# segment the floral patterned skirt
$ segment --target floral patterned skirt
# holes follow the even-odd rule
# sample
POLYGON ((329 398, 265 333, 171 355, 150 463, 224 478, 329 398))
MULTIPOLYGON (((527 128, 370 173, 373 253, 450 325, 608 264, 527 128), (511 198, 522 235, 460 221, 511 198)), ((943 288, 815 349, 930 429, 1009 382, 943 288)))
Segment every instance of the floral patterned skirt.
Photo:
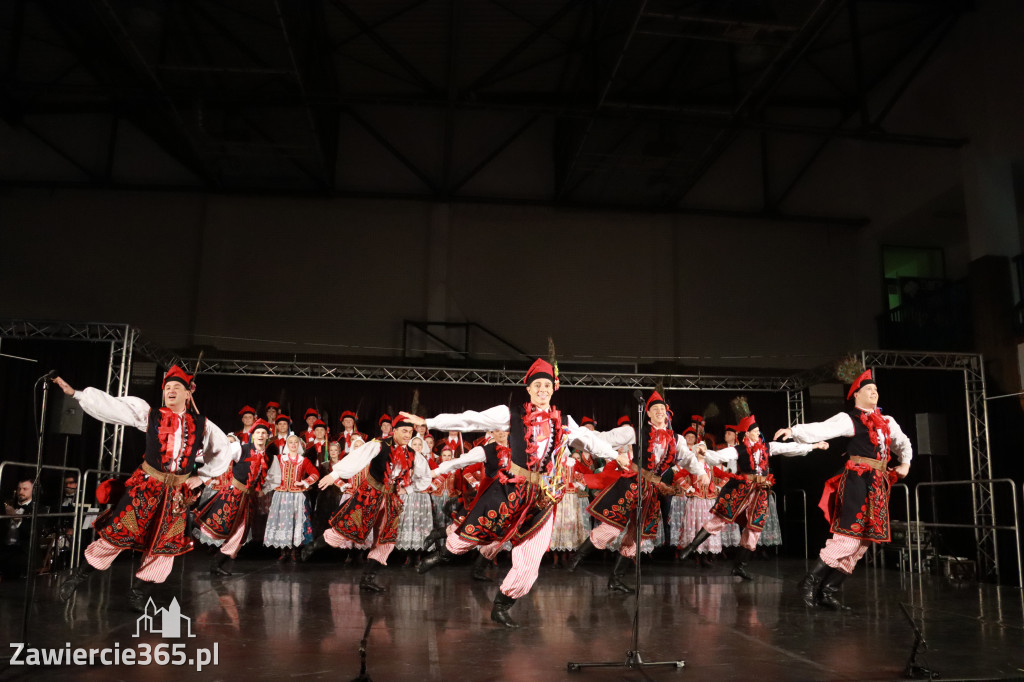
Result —
POLYGON ((264 538, 264 546, 285 548, 298 547, 313 541, 313 531, 310 519, 310 506, 306 495, 301 492, 287 492, 273 491, 264 538))
POLYGON ((396 549, 405 550, 421 551, 425 549, 424 544, 425 538, 433 529, 433 510, 431 500, 432 496, 424 492, 411 492, 406 496, 404 505, 399 516, 397 537, 395 543, 396 549))
POLYGON ((590 499, 575 494, 567 493, 556 507, 552 536, 550 542, 550 549, 554 551, 565 551, 574 550, 588 538, 590 531, 590 517, 586 510, 590 499))

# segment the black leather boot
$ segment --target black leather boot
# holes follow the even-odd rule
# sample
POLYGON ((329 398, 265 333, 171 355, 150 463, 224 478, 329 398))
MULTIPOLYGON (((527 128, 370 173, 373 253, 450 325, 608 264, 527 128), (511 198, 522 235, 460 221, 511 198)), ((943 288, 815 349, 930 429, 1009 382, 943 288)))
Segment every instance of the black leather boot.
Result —
POLYGON ((224 553, 218 552, 211 560, 209 572, 210 571, 211 575, 222 576, 230 576, 233 574, 223 567, 230 558, 230 557, 224 553))
POLYGON ((491 582, 491 578, 485 572, 491 562, 482 554, 478 553, 474 563, 471 576, 474 580, 491 582))
POLYGON ((68 601, 77 589, 96 569, 83 560, 83 563, 77 568, 73 570, 69 576, 61 584, 59 590, 59 596, 62 601, 68 601))
POLYGON ((740 577, 746 581, 752 581, 753 577, 746 571, 746 567, 752 554, 752 551, 746 548, 741 548, 737 554, 733 569, 732 570, 732 575, 740 577))
POLYGON ((432 530, 425 539, 424 549, 428 552, 436 551, 439 545, 446 539, 447 535, 446 529, 442 527, 432 530))
POLYGON ((574 555, 567 568, 569 572, 574 572, 578 567, 584 558, 596 549, 589 536, 576 550, 574 555))
POLYGON ((449 563, 456 555, 447 550, 446 546, 442 545, 440 550, 424 558, 419 564, 416 569, 418 574, 423 574, 437 566, 443 563, 449 563))
POLYGON ((826 576, 828 576, 833 569, 819 558, 815 565, 808 574, 806 574, 799 584, 799 588, 800 594, 805 604, 809 607, 813 607, 817 605, 817 595, 820 587, 826 576))
POLYGON ((136 579, 131 589, 128 594, 128 604, 131 610, 141 613, 145 613, 146 605, 155 583, 152 583, 136 579))
POLYGON ((679 560, 685 560, 705 541, 712 535, 702 527, 697 533, 694 538, 679 555, 679 560))
POLYGON ((837 569, 832 568, 829 574, 823 580, 818 596, 817 604, 823 607, 838 611, 851 611, 852 609, 844 605, 836 598, 841 585, 847 576, 847 574, 837 569))
POLYGON ((375 580, 376 571, 384 565, 374 560, 370 560, 366 563, 359 585, 359 589, 363 591, 379 593, 385 592, 386 588, 380 585, 375 580))
POLYGON ((627 569, 632 565, 632 561, 628 558, 621 554, 618 554, 613 570, 608 583, 608 589, 611 590, 624 593, 633 593, 636 591, 624 583, 622 579, 627 569))
POLYGON ((315 552, 328 546, 327 542, 322 535, 313 542, 302 546, 300 557, 301 561, 305 562, 309 560, 315 552))
POLYGON ((509 614, 509 611, 516 599, 507 596, 499 590, 495 597, 490 618, 496 623, 503 625, 507 628, 518 628, 519 624, 514 621, 509 614))

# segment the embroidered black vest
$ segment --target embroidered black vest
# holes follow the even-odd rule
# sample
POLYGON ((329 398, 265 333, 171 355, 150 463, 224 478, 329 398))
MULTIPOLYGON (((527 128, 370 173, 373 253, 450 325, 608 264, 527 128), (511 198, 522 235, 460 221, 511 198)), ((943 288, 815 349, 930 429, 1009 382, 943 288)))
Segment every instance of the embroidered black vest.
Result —
POLYGON ((849 413, 854 427, 854 435, 850 440, 847 446, 847 454, 851 456, 857 456, 888 461, 890 454, 890 441, 879 434, 878 439, 880 444, 876 447, 871 441, 869 427, 864 424, 861 419, 862 411, 855 408, 849 413))
POLYGON ((381 448, 379 452, 371 461, 369 465, 369 473, 375 480, 381 483, 390 483, 392 479, 391 475, 393 450, 398 448, 391 437, 381 441, 381 448))
POLYGON ((766 442, 766 447, 756 468, 753 467, 751 462, 752 458, 743 439, 735 447, 738 454, 737 465, 737 469, 740 474, 763 475, 768 475, 770 472, 769 458, 770 451, 766 442))
POLYGON ((197 459, 202 453, 206 422, 205 417, 195 415, 186 411, 180 418, 183 422, 182 447, 178 469, 174 469, 173 455, 174 439, 179 419, 169 408, 150 409, 146 439, 144 461, 159 471, 178 473, 190 472, 197 459), (164 464, 164 448, 168 451, 169 462, 164 464))
MULTIPOLYGON (((527 441, 526 428, 524 423, 525 411, 521 406, 517 411, 510 408, 510 421, 509 444, 511 452, 511 462, 521 467, 529 469, 529 457, 526 451, 527 441)), ((536 454, 539 465, 531 470, 546 473, 550 465, 555 446, 560 444, 562 439, 561 424, 551 423, 551 433, 544 452, 536 454)))
MULTIPOLYGON (((256 453, 254 444, 249 443, 242 445, 240 460, 232 465, 232 476, 243 484, 247 483, 251 472, 259 467, 260 465, 258 460, 248 461, 251 456, 256 453)), ((269 451, 272 446, 268 446, 267 450, 264 454, 264 460, 266 463, 265 471, 268 470, 275 454, 269 451)), ((262 488, 262 480, 258 485, 262 488)))
MULTIPOLYGON (((495 441, 491 441, 483 446, 485 457, 484 468, 486 477, 494 478, 503 467, 502 459, 500 453, 501 448, 495 441)), ((507 462, 503 465, 507 468, 507 462)))
POLYGON ((660 476, 664 475, 675 463, 677 458, 676 447, 675 434, 670 425, 667 430, 670 440, 667 446, 666 451, 661 461, 655 466, 655 460, 656 456, 653 450, 653 443, 651 437, 655 431, 655 427, 651 426, 648 436, 648 448, 649 452, 646 455, 645 468, 660 476))

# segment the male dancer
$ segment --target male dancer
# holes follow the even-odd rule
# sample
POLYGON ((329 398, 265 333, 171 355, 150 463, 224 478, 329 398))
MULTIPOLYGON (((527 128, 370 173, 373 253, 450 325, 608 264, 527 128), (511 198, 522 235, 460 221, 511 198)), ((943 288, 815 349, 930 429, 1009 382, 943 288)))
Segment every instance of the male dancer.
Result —
POLYGON ((349 546, 348 541, 357 545, 365 543, 369 533, 373 532, 373 545, 369 551, 359 587, 363 591, 383 593, 386 589, 375 581, 376 572, 387 563, 387 558, 394 549, 400 515, 406 493, 413 491, 426 491, 432 481, 426 458, 407 447, 413 433, 413 423, 397 416, 392 423, 392 437, 383 441, 373 440, 357 448, 334 465, 331 473, 321 478, 318 484, 320 489, 325 489, 339 479, 352 479, 353 494, 330 520, 330 526, 317 541, 303 548, 302 559, 306 562, 314 551, 327 545, 338 548, 349 546))
MULTIPOLYGON (((586 540, 578 547, 569 567, 569 571, 575 571, 584 558, 595 549, 603 549, 626 529, 607 589, 627 593, 635 592, 622 581, 630 559, 635 560, 637 545, 635 523, 635 512, 639 496, 643 511, 641 538, 653 539, 657 535, 658 525, 662 518, 659 494, 671 494, 671 487, 661 479, 672 476, 672 467, 679 463, 693 475, 699 487, 704 488, 710 481, 696 455, 705 451, 703 443, 692 448, 681 437, 674 434, 668 417, 667 406, 661 395, 654 390, 646 403, 649 427, 643 471, 638 472, 635 462, 623 468, 609 466, 600 474, 585 477, 588 483, 602 486, 587 510, 598 522, 586 540)), ((719 462, 713 458, 712 464, 719 462)))
POLYGON ((221 488, 215 497, 196 513, 196 524, 200 541, 220 548, 210 564, 210 574, 228 577, 232 574, 223 566, 230 559, 234 559, 245 541, 251 522, 254 498, 261 494, 271 458, 277 446, 268 445, 271 425, 260 418, 251 426, 249 443, 243 444, 230 470, 231 476, 230 482, 221 488))
POLYGON ((767 517, 770 487, 774 484, 774 477, 770 472, 769 456, 774 455, 804 455, 814 449, 827 449, 828 444, 824 442, 809 444, 783 443, 775 441, 765 444, 755 416, 751 414, 740 421, 736 429, 744 434, 742 441, 735 446, 718 450, 714 454, 737 462, 738 474, 729 474, 729 481, 722 487, 711 511, 711 517, 680 555, 680 560, 686 560, 709 536, 720 533, 728 523, 738 522, 743 528, 740 545, 731 574, 747 581, 754 579, 746 570, 746 565, 758 542, 767 517))
POLYGON ((619 458, 623 467, 628 465, 627 457, 617 455, 615 448, 636 441, 631 427, 602 434, 578 427, 571 421, 563 424, 562 415, 550 402, 558 386, 556 370, 546 361, 538 358, 527 371, 524 382, 530 401, 514 413, 508 406, 500 405, 481 412, 468 411, 461 414, 443 414, 428 420, 402 413, 410 422, 445 431, 510 431, 511 462, 482 488, 466 518, 437 553, 423 560, 418 570, 422 573, 478 546, 511 540, 513 565, 496 594, 491 614, 492 621, 510 628, 519 627, 508 613, 516 600, 528 592, 538 577, 539 565, 550 543, 554 517, 553 510, 572 482, 572 468, 575 462, 569 454, 568 447, 578 446, 605 460, 619 458))
POLYGON ((190 410, 194 388, 192 377, 174 365, 162 380, 163 407, 153 410, 148 403, 137 397, 115 397, 92 387, 77 392, 59 376, 53 380, 66 394, 76 398, 86 413, 104 422, 134 427, 148 434, 143 461, 128 481, 121 499, 97 519, 94 526, 99 537, 85 549, 85 561, 61 585, 59 595, 66 602, 94 570, 106 570, 121 551, 131 549, 143 552, 141 566, 136 575, 139 581, 129 592, 128 601, 133 609, 143 613, 152 584, 164 582, 171 571, 174 557, 191 551, 193 542, 186 534, 186 514, 190 484, 199 485, 199 479, 190 480, 189 473, 196 462, 204 462, 198 473, 203 478, 214 478, 225 472, 241 446, 229 441, 226 435, 208 419, 190 410))
POLYGON ((843 472, 827 482, 826 491, 831 503, 826 514, 833 535, 820 552, 818 562, 800 583, 801 596, 808 606, 818 605, 835 610, 851 610, 835 598, 841 584, 865 553, 872 542, 882 543, 890 541, 889 497, 891 483, 908 475, 913 454, 910 440, 892 417, 883 416, 879 408, 877 387, 870 369, 859 376, 848 391, 847 400, 854 399, 854 408, 848 412, 841 412, 823 422, 796 425, 788 429, 780 429, 775 436, 786 435, 801 443, 840 437, 850 437, 847 447, 848 459, 843 472), (889 467, 894 455, 899 464, 889 467))

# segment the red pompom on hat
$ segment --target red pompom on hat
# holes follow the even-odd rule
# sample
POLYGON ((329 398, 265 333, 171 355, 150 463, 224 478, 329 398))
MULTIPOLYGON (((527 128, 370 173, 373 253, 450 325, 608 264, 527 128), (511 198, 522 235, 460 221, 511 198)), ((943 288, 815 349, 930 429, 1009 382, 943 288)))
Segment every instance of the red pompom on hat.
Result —
POLYGON ((321 427, 325 429, 327 428, 327 426, 322 420, 318 419, 314 421, 311 428, 314 429, 321 427))
POLYGON ((555 385, 555 390, 557 390, 556 372, 552 365, 543 359, 537 358, 527 371, 524 382, 527 385, 538 379, 546 378, 552 381, 555 385))
POLYGON ((851 399, 855 393, 865 386, 867 385, 876 383, 873 378, 871 369, 867 369, 853 382, 847 396, 847 400, 851 399))
POLYGON ((581 420, 579 425, 584 426, 588 424, 593 424, 596 428, 597 422, 593 418, 585 416, 581 420))
POLYGON ((252 406, 246 405, 239 410, 238 414, 241 415, 249 414, 256 415, 256 410, 252 406))
POLYGON ((313 416, 319 419, 319 411, 314 408, 308 408, 305 413, 304 419, 313 416))
POLYGON ((277 416, 275 420, 275 424, 284 421, 290 423, 291 423, 291 418, 287 415, 286 415, 282 413, 277 416))
POLYGON ((347 418, 351 418, 355 421, 358 421, 358 418, 354 412, 347 410, 343 411, 339 418, 339 422, 347 418))
POLYGON ((631 425, 632 423, 630 418, 628 415, 624 415, 617 419, 616 426, 631 425))
POLYGON ((274 432, 269 422, 261 418, 256 420, 250 430, 250 434, 259 428, 265 429, 269 433, 267 434, 274 432))
POLYGON ((657 391, 653 391, 651 395, 648 399, 645 406, 645 410, 650 410, 654 406, 660 404, 666 404, 664 399, 662 397, 657 391))
POLYGON ((174 365, 168 370, 163 379, 162 388, 165 387, 168 381, 177 381, 190 390, 194 390, 193 376, 186 373, 181 367, 174 365))
POLYGON ((272 401, 267 403, 265 409, 268 409, 273 408, 279 410, 280 410, 280 404, 272 401))
POLYGON ((756 421, 755 415, 751 414, 742 419, 737 426, 738 431, 745 433, 757 427, 758 425, 756 421))
POLYGON ((378 420, 378 424, 379 426, 386 422, 390 422, 392 419, 391 415, 386 414, 382 414, 378 420))

